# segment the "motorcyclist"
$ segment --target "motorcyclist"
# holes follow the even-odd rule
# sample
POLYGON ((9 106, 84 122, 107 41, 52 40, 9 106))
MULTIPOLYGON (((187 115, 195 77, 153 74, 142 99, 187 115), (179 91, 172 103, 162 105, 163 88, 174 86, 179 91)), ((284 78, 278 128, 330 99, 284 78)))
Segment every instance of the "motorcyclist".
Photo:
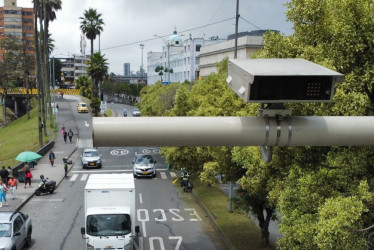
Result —
POLYGON ((182 186, 186 186, 189 181, 189 173, 187 171, 183 171, 182 180, 182 186))

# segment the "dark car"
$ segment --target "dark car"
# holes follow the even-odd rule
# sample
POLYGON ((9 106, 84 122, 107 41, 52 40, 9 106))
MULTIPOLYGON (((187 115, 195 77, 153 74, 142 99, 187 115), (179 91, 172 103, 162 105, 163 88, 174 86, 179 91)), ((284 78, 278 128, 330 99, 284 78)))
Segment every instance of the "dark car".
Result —
POLYGON ((136 154, 135 158, 133 162, 133 174, 135 178, 140 177, 145 177, 149 176, 152 177, 156 177, 156 170, 155 165, 156 161, 154 161, 152 155, 142 154, 136 154))
POLYGON ((85 168, 96 167, 101 168, 102 166, 102 156, 97 149, 83 149, 82 155, 81 156, 81 160, 82 166, 85 170, 85 168))

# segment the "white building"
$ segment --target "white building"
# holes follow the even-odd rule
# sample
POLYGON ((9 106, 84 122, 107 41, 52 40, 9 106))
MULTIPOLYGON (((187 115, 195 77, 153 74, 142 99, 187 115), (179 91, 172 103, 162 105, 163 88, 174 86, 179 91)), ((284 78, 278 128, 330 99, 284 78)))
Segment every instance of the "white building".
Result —
MULTIPOLYGON (((200 57, 200 76, 205 77, 212 73, 217 71, 216 68, 216 63, 222 61, 226 56, 230 59, 234 59, 235 45, 235 35, 228 36, 228 40, 220 43, 208 45, 201 48, 200 57)), ((269 30, 254 30, 256 31, 244 32, 238 33, 237 52, 237 59, 249 59, 252 54, 259 50, 263 48, 263 34, 269 30)), ((275 32, 279 32, 280 31, 272 30, 275 32)))
MULTIPOLYGON (((162 47, 162 52, 153 52, 151 51, 147 53, 147 76, 148 84, 153 84, 162 79, 154 69, 158 66, 162 66, 169 69, 168 65, 173 69, 173 73, 170 73, 170 82, 183 82, 187 80, 191 82, 199 78, 200 50, 201 48, 209 44, 213 44, 223 41, 218 39, 218 37, 214 37, 210 40, 206 40, 202 38, 191 38, 183 40, 176 32, 163 42, 166 44, 162 47)), ((162 77, 163 82, 169 82, 169 73, 166 71, 162 77)))

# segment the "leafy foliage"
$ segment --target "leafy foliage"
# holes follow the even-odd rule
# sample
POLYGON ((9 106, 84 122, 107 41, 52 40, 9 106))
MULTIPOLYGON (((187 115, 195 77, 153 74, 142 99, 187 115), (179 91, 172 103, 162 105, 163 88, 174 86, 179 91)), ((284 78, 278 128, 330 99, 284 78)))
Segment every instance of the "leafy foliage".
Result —
POLYGON ((75 88, 80 90, 80 95, 84 96, 85 97, 90 98, 91 96, 91 80, 89 77, 82 75, 75 79, 74 84, 75 84, 75 88))

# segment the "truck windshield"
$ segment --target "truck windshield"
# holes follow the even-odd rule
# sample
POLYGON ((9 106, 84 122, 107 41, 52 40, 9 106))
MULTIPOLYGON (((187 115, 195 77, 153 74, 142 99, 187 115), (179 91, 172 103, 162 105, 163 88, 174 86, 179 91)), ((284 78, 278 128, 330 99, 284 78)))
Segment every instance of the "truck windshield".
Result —
POLYGON ((0 223, 0 237, 10 237, 11 235, 11 224, 9 223, 0 223))
POLYGON ((129 214, 107 214, 103 215, 90 215, 87 217, 86 234, 93 236, 116 236, 129 234, 131 231, 131 220, 129 214))

